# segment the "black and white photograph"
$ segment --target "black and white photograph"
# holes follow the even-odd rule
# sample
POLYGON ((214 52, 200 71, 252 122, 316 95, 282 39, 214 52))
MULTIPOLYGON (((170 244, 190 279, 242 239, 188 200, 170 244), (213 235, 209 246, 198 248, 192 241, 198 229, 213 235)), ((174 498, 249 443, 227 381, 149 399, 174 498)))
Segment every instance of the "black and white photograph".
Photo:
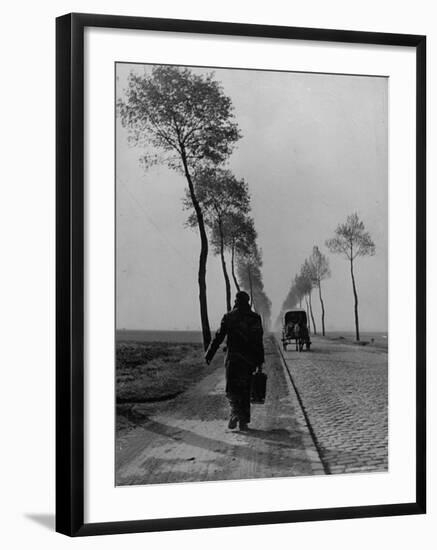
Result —
POLYGON ((388 78, 378 76, 133 63, 115 62, 115 350, 115 486, 125 486, 388 472, 388 358, 389 354, 388 311, 388 78))
POLYGON ((99 549, 220 550, 265 550, 277 545, 295 550, 428 550, 437 536, 437 477, 428 473, 437 460, 437 432, 431 424, 437 417, 437 348, 433 345, 437 300, 437 256, 432 253, 437 231, 437 185, 427 185, 437 178, 437 132, 432 131, 437 64, 437 28, 431 1, 419 0, 403 11, 395 0, 355 3, 344 0, 301 2, 203 2, 199 0, 29 2, 5 3, 2 33, 3 112, 2 205, 2 429, 2 547, 8 549, 72 550, 99 549))

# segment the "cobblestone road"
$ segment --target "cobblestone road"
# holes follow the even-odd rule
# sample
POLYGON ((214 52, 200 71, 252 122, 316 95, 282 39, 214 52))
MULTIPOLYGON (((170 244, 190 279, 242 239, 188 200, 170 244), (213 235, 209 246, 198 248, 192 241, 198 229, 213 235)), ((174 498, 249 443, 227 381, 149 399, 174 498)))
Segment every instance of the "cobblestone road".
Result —
POLYGON ((388 471, 388 355, 386 351, 336 343, 320 338, 313 338, 313 345, 310 352, 286 351, 284 355, 289 369, 302 400, 306 414, 314 431, 324 464, 328 473, 388 471))

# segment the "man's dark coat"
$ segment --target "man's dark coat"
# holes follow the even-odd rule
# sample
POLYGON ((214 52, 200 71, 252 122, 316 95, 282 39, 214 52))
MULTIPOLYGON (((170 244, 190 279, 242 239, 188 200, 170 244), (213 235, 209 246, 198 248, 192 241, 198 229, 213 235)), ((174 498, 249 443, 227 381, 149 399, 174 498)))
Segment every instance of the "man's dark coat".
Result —
POLYGON ((232 393, 238 391, 243 380, 248 378, 264 361, 263 332, 261 317, 250 309, 250 305, 236 307, 230 312, 224 315, 220 327, 210 345, 205 356, 208 361, 212 360, 217 350, 227 336, 227 353, 225 361, 226 371, 226 393, 232 393))

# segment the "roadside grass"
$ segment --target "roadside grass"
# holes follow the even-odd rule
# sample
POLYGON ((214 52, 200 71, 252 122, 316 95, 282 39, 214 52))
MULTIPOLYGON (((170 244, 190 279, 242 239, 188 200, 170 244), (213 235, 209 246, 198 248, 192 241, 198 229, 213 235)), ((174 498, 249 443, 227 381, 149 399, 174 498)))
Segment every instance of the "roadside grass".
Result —
POLYGON ((192 343, 133 342, 118 342, 116 352, 116 397, 117 403, 143 403, 166 400, 174 397, 184 391, 194 382, 200 379, 205 373, 206 368, 202 344, 192 343))
POLYGON ((132 427, 154 411, 159 407, 177 396, 199 381, 216 367, 217 363, 207 366, 204 359, 203 344, 192 343, 146 342, 118 341, 116 345, 116 386, 117 432, 123 431, 132 427))

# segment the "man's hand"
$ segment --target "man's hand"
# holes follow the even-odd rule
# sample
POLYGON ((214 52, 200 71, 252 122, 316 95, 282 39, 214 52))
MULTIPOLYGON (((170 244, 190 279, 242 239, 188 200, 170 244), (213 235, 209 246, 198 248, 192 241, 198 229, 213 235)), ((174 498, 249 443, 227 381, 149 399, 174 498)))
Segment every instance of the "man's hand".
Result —
POLYGON ((257 373, 261 373, 262 371, 262 364, 258 365, 257 370, 256 368, 257 373))

